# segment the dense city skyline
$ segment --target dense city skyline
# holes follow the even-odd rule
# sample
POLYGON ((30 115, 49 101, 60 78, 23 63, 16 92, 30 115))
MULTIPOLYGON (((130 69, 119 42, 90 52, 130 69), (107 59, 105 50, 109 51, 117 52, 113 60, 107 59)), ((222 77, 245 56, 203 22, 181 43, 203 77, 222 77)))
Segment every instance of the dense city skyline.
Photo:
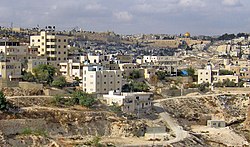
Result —
POLYGON ((12 22, 14 27, 34 27, 38 25, 42 27, 49 25, 55 25, 59 29, 64 29, 68 30, 78 26, 84 30, 99 31, 112 31, 123 34, 152 33, 158 33, 175 34, 184 33, 187 31, 197 35, 216 35, 226 33, 249 32, 250 28, 250 20, 247 16, 249 12, 248 6, 250 2, 246 0, 153 0, 130 0, 126 1, 118 0, 94 0, 90 1, 82 0, 73 0, 69 1, 63 0, 58 1, 54 0, 35 1, 27 0, 20 1, 14 0, 7 1, 2 1, 0 8, 0 26, 10 26, 12 22))

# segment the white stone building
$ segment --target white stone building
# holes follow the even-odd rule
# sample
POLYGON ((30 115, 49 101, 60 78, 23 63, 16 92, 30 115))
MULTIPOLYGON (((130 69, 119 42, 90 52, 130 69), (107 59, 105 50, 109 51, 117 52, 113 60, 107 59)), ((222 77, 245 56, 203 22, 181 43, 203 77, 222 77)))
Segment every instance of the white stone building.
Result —
POLYGON ((83 67, 83 90, 84 91, 88 93, 105 94, 106 94, 110 91, 115 90, 121 90, 122 86, 122 71, 120 70, 104 70, 102 66, 97 66, 89 65, 83 67))
POLYGON ((126 113, 131 113, 140 111, 150 109, 152 106, 152 98, 153 94, 148 92, 134 92, 130 93, 126 92, 119 92, 109 91, 109 94, 107 95, 103 95, 103 97, 107 102, 108 105, 118 104, 117 105, 122 107, 122 111, 126 113))

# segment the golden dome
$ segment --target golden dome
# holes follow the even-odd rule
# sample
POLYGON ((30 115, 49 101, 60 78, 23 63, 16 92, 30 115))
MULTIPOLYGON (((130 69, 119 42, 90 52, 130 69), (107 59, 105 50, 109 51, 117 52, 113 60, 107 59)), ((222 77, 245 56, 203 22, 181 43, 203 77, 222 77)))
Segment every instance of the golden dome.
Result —
POLYGON ((190 37, 191 36, 189 32, 187 32, 183 35, 186 37, 190 37))

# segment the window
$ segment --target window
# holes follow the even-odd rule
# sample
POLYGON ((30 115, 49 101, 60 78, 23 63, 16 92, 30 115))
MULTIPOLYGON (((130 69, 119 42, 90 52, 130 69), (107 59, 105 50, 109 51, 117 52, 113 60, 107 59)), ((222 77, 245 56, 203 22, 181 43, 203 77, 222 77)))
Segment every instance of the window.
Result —
POLYGON ((206 75, 208 75, 208 72, 206 72, 206 75))
POLYGON ((103 83, 106 84, 106 82, 103 83))
POLYGON ((60 38, 59 40, 58 38, 58 42, 61 42, 60 38))
POLYGON ((66 39, 64 39, 64 42, 66 42, 66 39))
POLYGON ((40 42, 40 39, 38 39, 38 42, 40 42))
POLYGON ((112 81, 109 83, 112 84, 112 81))
POLYGON ((106 77, 106 75, 103 76, 106 77))
POLYGON ((34 39, 32 39, 32 42, 34 42, 34 39))
POLYGON ((42 40, 43 39, 46 37, 42 36, 42 40))
POLYGON ((66 48, 65 44, 64 47, 65 48, 66 48))
POLYGON ((121 81, 116 82, 119 84, 120 82, 121 81))
POLYGON ((44 42, 42 42, 42 45, 44 45, 44 42))

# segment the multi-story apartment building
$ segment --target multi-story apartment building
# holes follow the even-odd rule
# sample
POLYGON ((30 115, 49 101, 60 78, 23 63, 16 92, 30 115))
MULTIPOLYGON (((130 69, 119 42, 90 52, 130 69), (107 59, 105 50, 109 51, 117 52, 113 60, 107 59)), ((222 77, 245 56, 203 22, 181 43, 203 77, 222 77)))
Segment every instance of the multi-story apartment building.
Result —
POLYGON ((208 65, 206 69, 198 69, 198 84, 205 83, 215 83, 222 82, 228 79, 228 80, 232 81, 237 84, 239 81, 239 76, 235 75, 220 75, 219 72, 221 70, 217 69, 212 69, 211 65, 208 65))
POLYGON ((43 56, 47 57, 47 59, 48 63, 56 67, 58 67, 60 62, 66 62, 68 57, 68 41, 69 37, 64 35, 59 35, 55 33, 57 32, 49 30, 51 31, 42 31, 41 30, 40 35, 30 36, 30 45, 33 46, 37 46, 38 48, 38 56, 43 56))
POLYGON ((122 74, 121 70, 104 70, 102 66, 94 66, 88 65, 90 66, 84 66, 83 69, 83 91, 89 93, 104 94, 110 92, 108 91, 117 90, 121 90, 122 86, 122 74))
POLYGON ((28 64, 27 62, 28 67, 27 68, 27 72, 29 72, 33 73, 33 69, 39 66, 40 65, 47 65, 47 59, 43 58, 39 59, 28 59, 28 64))
POLYGON ((3 80, 8 80, 10 81, 15 80, 20 80, 18 79, 22 78, 21 71, 21 62, 17 61, 3 60, 1 60, 0 63, 0 79, 3 80))
POLYGON ((60 63, 60 71, 62 74, 62 75, 73 78, 78 77, 80 79, 82 79, 83 73, 83 63, 77 62, 72 62, 74 61, 70 59, 68 62, 60 63))
POLYGON ((0 42, 0 52, 2 56, 2 58, 7 60, 14 61, 12 60, 17 61, 19 61, 20 62, 25 60, 26 58, 27 51, 28 47, 27 45, 20 45, 20 42, 16 42, 3 40, 1 41, 0 42))
POLYGON ((20 42, 5 40, 1 40, 0 43, 0 79, 3 80, 17 80, 22 78, 21 72, 22 70, 22 63, 24 63, 26 58, 27 50, 28 46, 24 44, 21 45, 20 42))

